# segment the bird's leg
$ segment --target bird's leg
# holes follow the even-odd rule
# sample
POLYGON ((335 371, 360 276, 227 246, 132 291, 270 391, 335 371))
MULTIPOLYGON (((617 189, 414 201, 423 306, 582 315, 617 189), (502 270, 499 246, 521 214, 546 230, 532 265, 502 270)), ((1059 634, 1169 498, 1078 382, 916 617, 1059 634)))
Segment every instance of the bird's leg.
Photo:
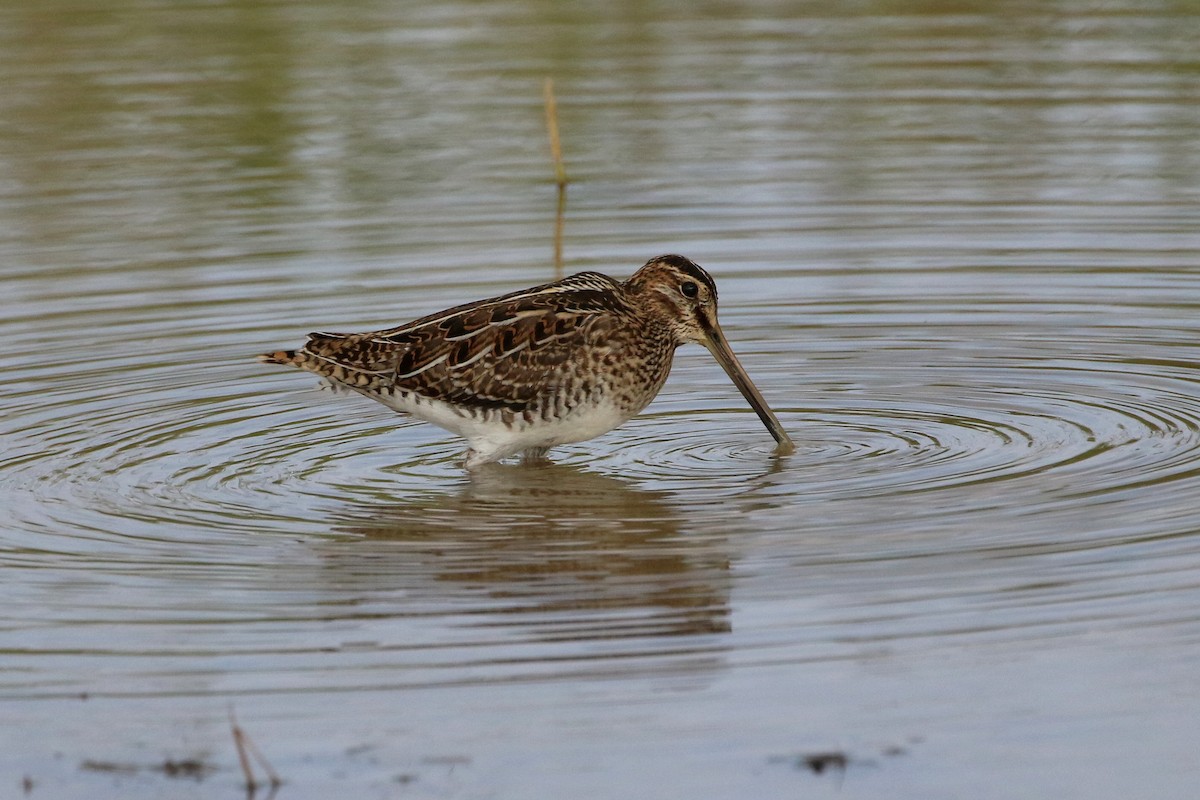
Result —
POLYGON ((486 455, 481 453, 473 448, 468 448, 464 454, 464 467, 468 470, 473 470, 493 461, 493 460, 486 455))
POLYGON ((533 465, 545 463, 549 463, 547 456, 550 447, 537 447, 524 450, 521 455, 523 465, 533 465))

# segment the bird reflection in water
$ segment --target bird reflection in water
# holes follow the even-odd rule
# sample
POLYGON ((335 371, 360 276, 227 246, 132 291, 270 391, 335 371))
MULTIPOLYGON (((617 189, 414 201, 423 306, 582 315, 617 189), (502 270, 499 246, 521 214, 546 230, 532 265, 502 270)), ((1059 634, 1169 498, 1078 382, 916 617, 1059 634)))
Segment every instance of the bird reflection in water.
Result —
POLYGON ((378 582, 380 590, 402 591, 412 604, 457 604, 475 597, 487 602, 477 613, 502 616, 493 622, 525 626, 531 636, 540 640, 723 633, 729 630, 729 557, 723 536, 684 534, 680 515, 663 492, 642 489, 622 480, 562 464, 518 467, 491 465, 476 471, 456 495, 439 495, 407 501, 382 501, 343 507, 335 531, 357 537, 322 546, 327 568, 345 572, 340 578, 378 582))

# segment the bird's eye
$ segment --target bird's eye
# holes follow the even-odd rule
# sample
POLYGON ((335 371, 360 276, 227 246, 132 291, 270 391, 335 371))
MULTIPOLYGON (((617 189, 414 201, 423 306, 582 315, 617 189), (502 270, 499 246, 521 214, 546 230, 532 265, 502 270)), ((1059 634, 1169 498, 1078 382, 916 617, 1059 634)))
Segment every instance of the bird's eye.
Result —
POLYGON ((680 290, 683 295, 688 298, 695 298, 698 294, 698 288, 697 284, 689 281, 690 282, 685 282, 680 286, 680 290))

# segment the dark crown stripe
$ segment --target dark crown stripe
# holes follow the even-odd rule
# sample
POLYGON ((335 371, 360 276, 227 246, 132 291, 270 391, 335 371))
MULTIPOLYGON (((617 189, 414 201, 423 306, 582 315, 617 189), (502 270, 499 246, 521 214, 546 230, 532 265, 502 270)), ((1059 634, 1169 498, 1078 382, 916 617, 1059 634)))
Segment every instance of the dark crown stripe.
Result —
POLYGON ((667 254, 653 259, 653 261, 673 268, 704 284, 712 294, 716 296, 716 288, 714 280, 704 269, 686 257, 676 254, 667 254))

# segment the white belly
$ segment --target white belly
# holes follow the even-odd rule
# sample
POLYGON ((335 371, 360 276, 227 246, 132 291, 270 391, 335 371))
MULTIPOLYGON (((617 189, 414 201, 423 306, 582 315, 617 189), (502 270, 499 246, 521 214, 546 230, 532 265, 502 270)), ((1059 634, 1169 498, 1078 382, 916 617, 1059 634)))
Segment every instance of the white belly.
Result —
POLYGON ((641 409, 622 409, 603 397, 592 403, 584 403, 559 416, 551 415, 548 420, 537 416, 528 421, 519 414, 503 413, 498 410, 476 415, 444 401, 429 399, 410 393, 391 396, 370 395, 389 407, 440 427, 466 439, 474 452, 468 455, 468 467, 496 461, 523 451, 588 440, 614 429, 636 414, 641 409))

